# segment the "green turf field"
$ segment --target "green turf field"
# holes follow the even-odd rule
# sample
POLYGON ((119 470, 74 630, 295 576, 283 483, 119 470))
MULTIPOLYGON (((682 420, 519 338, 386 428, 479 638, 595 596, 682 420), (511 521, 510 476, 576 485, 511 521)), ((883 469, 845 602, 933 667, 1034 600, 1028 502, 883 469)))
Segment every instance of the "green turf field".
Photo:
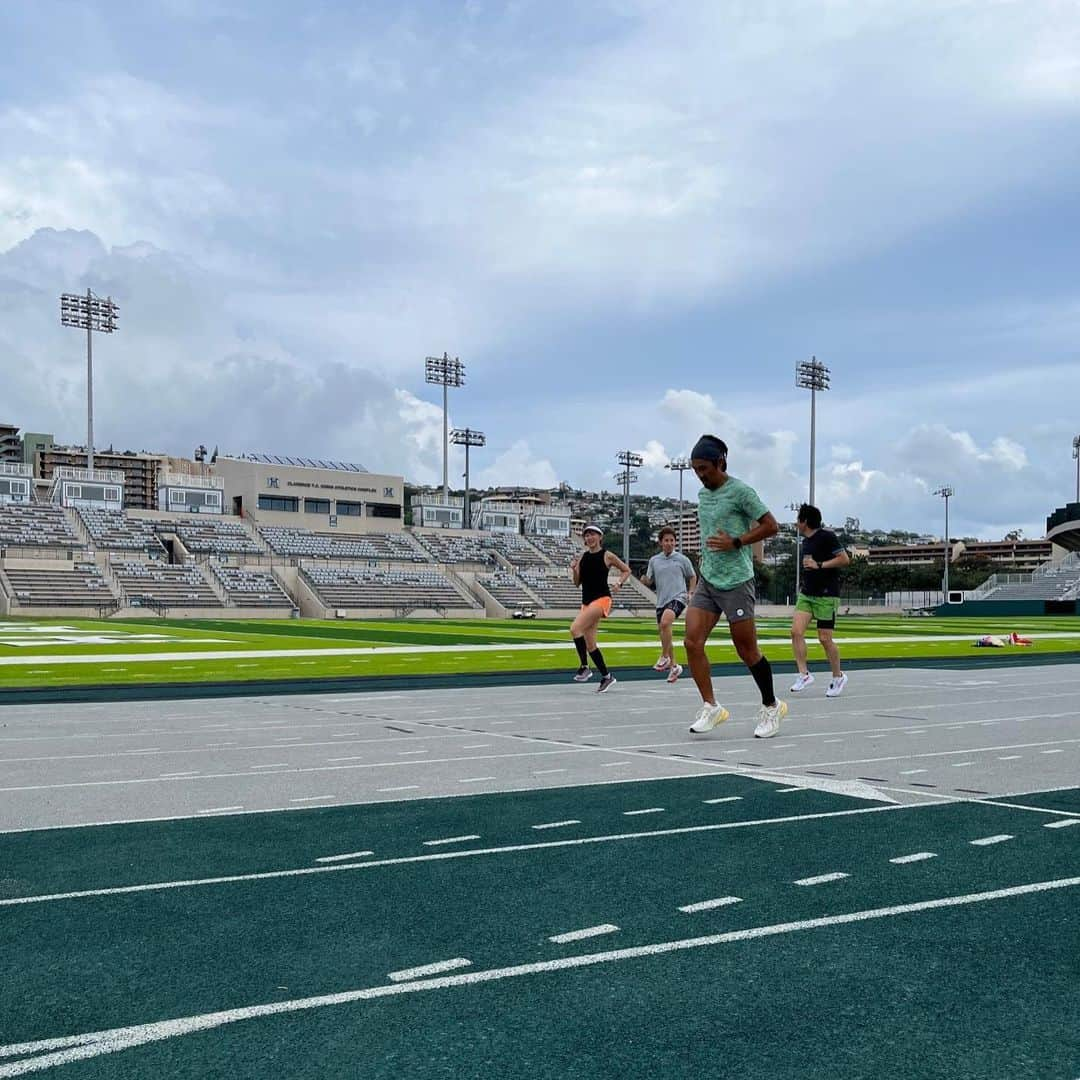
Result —
MULTIPOLYGON (((185 620, 121 621, 8 619, 0 622, 0 688, 196 683, 200 684, 353 678, 366 676, 455 675, 519 672, 561 672, 576 664, 565 620, 388 620, 327 622, 310 620, 185 620)), ((981 660, 1014 659, 1025 649, 974 649, 973 642, 982 634, 1008 635, 1012 630, 1034 637, 1037 654, 1076 654, 1080 647, 1080 619, 1027 617, 1014 625, 991 619, 909 618, 887 616, 842 618, 836 631, 845 661, 981 660)), ((600 642, 610 666, 627 671, 648 668, 655 658, 656 630, 652 619, 613 619, 601 627, 600 642)), ((791 661, 787 619, 761 619, 758 628, 767 655, 773 661, 791 661)), ((715 664, 738 662, 724 627, 719 627, 709 653, 715 664)), ((811 635, 810 658, 820 661, 823 652, 811 635)))

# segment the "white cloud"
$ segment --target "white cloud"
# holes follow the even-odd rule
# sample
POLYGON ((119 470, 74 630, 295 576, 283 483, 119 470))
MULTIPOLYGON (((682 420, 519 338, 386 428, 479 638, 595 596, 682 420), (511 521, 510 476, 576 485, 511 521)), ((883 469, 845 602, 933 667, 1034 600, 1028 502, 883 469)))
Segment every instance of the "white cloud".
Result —
POLYGON ((555 468, 548 459, 536 457, 527 440, 522 439, 515 442, 489 465, 478 471, 476 483, 481 487, 518 485, 542 488, 554 488, 559 482, 555 468))

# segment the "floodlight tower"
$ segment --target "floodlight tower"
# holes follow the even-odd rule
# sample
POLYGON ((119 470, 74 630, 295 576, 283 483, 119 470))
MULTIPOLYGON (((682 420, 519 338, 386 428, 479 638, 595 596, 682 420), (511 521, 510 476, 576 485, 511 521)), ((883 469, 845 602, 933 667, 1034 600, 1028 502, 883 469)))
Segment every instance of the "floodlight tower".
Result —
POLYGON ((461 445, 465 447, 465 470, 464 525, 466 529, 471 528, 469 468, 469 447, 481 447, 486 445, 486 437, 484 433, 467 428, 464 429, 454 429, 450 434, 450 441, 456 445, 461 445))
POLYGON ((683 473, 691 467, 690 461, 685 455, 671 459, 665 466, 666 469, 679 472, 679 500, 678 543, 679 551, 683 552, 683 520, 684 516, 683 493, 683 473))
POLYGON ((1076 495, 1076 502, 1080 504, 1080 433, 1072 439, 1072 456, 1077 462, 1076 495))
POLYGON ((87 330, 87 471, 93 471, 93 393, 92 332, 115 333, 118 308, 110 297, 103 298, 95 296, 88 287, 86 295, 65 293, 60 296, 62 325, 87 330))
POLYGON ((624 492, 623 537, 623 559, 629 566, 630 485, 636 482, 637 476, 631 472, 632 468, 640 467, 643 463, 643 455, 629 450, 618 451, 616 457, 618 463, 625 468, 615 479, 623 484, 624 492))
POLYGON ((811 390, 810 452, 809 503, 815 506, 815 456, 816 434, 816 393, 829 390, 830 369, 812 357, 811 361, 798 363, 796 367, 796 387, 811 390))
POLYGON ((945 603, 948 603, 949 589, 949 565, 951 550, 949 536, 949 500, 954 494, 954 489, 946 484, 932 493, 943 498, 945 507, 945 550, 943 586, 945 603))
POLYGON ((427 383, 443 386, 443 496, 448 498, 448 387, 459 388, 465 384, 464 374, 465 370, 464 364, 457 358, 451 359, 445 351, 442 357, 425 357, 425 375, 427 383))

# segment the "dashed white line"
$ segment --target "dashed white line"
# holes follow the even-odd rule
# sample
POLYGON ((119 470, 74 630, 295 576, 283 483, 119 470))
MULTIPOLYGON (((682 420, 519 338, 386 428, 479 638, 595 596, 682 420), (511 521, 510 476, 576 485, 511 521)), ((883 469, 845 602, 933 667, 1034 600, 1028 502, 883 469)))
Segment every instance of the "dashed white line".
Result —
POLYGON ((242 810, 243 806, 231 806, 227 807, 201 809, 196 813, 203 814, 212 814, 236 811, 242 810))
POLYGON ((253 769, 266 769, 273 768, 288 767, 290 763, 272 763, 268 764, 256 764, 249 767, 253 769))
POLYGON ((633 763, 626 761, 613 762, 601 763, 600 767, 610 768, 611 767, 627 767, 633 763))
POLYGON ((1080 818, 1073 817, 1075 818, 1066 818, 1061 820, 1045 823, 1043 827, 1054 829, 1063 828, 1071 826, 1080 825, 1080 818))
POLYGON ((471 966, 471 961, 464 958, 457 958, 449 960, 388 973, 388 978, 393 982, 404 982, 444 973, 449 971, 471 966))
POLYGON ((424 841, 424 846, 436 846, 480 839, 480 834, 471 834, 454 837, 424 841))
POLYGON ((402 786, 396 786, 377 789, 378 793, 386 793, 410 790, 418 790, 420 785, 404 785, 402 786))
POLYGON ((927 860, 937 857, 936 853, 928 852, 919 852, 912 854, 889 859, 890 863, 897 864, 904 864, 927 860))
POLYGON ((331 863, 339 861, 343 861, 370 856, 375 852, 368 850, 350 853, 316 858, 315 862, 322 864, 331 863))
POLYGON ((826 874, 797 880, 792 883, 799 886, 812 886, 832 882, 846 878, 850 875, 840 872, 826 874))
POLYGON ((926 773, 929 770, 923 769, 912 769, 908 770, 902 770, 899 775, 913 775, 926 773))
POLYGON ((538 776, 541 775, 546 775, 550 774, 563 773, 567 771, 564 767, 555 769, 534 770, 532 774, 538 776))
POLYGON ((595 926, 552 936, 547 939, 551 942, 557 944, 568 943, 619 931, 619 927, 612 924, 602 924, 595 926))
POLYGON ((736 801, 741 801, 743 797, 739 796, 728 796, 725 797, 703 800, 704 804, 712 805, 726 803, 736 801))
POLYGON ((1039 753, 1046 754, 1056 754, 1064 752, 1062 749, 1047 749, 1049 750, 1044 750, 1039 753))
POLYGON ((462 749, 471 749, 488 748, 492 744, 488 744, 468 744, 463 746, 462 749))
POLYGON ((964 761, 962 762, 958 762, 950 763, 950 767, 967 767, 975 764, 971 761, 964 761))
POLYGON ((327 759, 328 763, 362 760, 363 755, 356 756, 351 756, 327 759))
POLYGON ((653 814, 665 811, 665 808, 659 807, 648 808, 622 812, 624 816, 633 816, 649 814, 653 814))
POLYGON ((1020 760, 1022 757, 1022 755, 1008 755, 1006 756, 999 756, 997 760, 1003 761, 1020 760))
POLYGON ((165 774, 161 774, 162 779, 173 778, 191 778, 199 775, 199 771, 189 771, 187 772, 177 772, 165 774))
POLYGON ((544 830, 548 829, 572 826, 581 824, 581 821, 576 819, 569 819, 564 821, 550 822, 532 825, 531 828, 535 830, 544 830))
POLYGON ((976 846, 986 846, 1010 840, 1014 838, 1011 834, 999 834, 970 841, 969 843, 976 846))
POLYGON ((336 795, 314 795, 316 796, 298 797, 291 798, 290 801, 295 803, 332 800, 337 798, 336 795))
POLYGON ((496 780, 496 777, 492 776, 484 776, 480 777, 462 778, 457 782, 464 784, 492 781, 496 780))
POLYGON ((742 902, 741 898, 733 896, 727 896, 703 901, 679 907, 678 910, 685 913, 694 913, 702 911, 709 910, 742 902))
POLYGON ((774 793, 789 793, 801 791, 806 791, 810 789, 798 786, 794 787, 780 788, 774 789, 774 793))

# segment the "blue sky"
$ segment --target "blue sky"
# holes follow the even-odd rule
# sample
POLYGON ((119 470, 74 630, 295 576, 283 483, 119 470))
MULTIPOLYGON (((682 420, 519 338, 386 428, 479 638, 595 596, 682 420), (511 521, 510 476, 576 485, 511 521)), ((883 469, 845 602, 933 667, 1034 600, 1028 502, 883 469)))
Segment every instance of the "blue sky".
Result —
POLYGON ((677 483, 661 466, 709 429, 732 445, 731 467, 776 507, 806 495, 808 399, 792 385, 795 362, 815 354, 832 368, 834 385, 819 406, 817 494, 827 519, 925 531, 940 529, 939 485, 953 484, 955 532, 994 538, 1015 527, 1040 536, 1045 515, 1073 492, 1080 329, 1074 238, 1080 234, 1080 12, 1055 0, 743 3, 631 0, 590 3, 260 4, 218 0, 57 3, 6 4, 0 16, 9 59, 0 74, 0 364, 6 369, 2 419, 76 440, 83 431, 80 344, 56 325, 56 292, 89 286, 121 299, 121 332, 98 348, 97 440, 187 454, 195 444, 345 458, 422 481, 441 478, 439 397, 423 380, 423 356, 448 350, 468 364, 468 387, 451 395, 451 423, 485 430, 490 444, 472 458, 476 481, 611 487, 617 449, 646 453, 638 492, 674 493, 677 483))

